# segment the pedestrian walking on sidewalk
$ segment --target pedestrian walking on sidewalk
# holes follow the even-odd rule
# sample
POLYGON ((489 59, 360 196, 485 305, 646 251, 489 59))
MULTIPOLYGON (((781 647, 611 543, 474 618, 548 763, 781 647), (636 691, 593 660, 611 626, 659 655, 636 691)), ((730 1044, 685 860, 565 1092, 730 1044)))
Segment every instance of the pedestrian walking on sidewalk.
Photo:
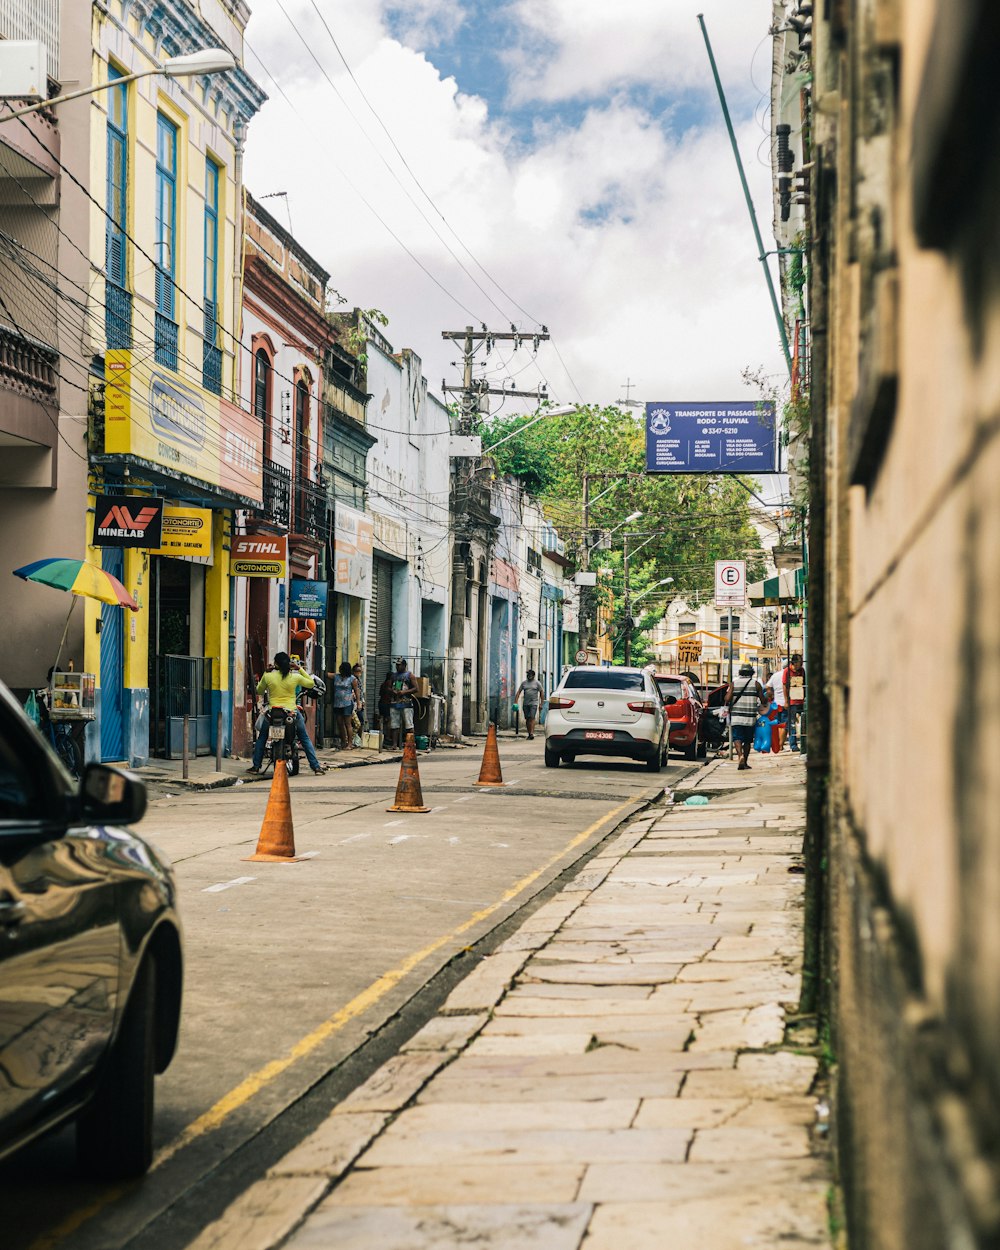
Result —
POLYGON ((542 683, 536 679, 535 670, 528 670, 525 679, 520 685, 515 693, 514 699, 515 705, 520 695, 522 700, 522 707, 525 719, 528 740, 533 740, 535 723, 538 714, 540 703, 544 696, 544 689, 542 683))
POLYGON ((727 686, 726 700, 729 707, 730 731, 739 759, 738 772, 750 768, 748 761, 756 727, 756 721, 765 698, 764 688, 756 678, 753 665, 746 663, 740 666, 738 679, 727 686))
POLYGON ((353 736, 352 719, 356 703, 356 682, 349 662, 343 660, 333 681, 333 696, 335 725, 340 738, 341 749, 346 750, 351 748, 353 736))

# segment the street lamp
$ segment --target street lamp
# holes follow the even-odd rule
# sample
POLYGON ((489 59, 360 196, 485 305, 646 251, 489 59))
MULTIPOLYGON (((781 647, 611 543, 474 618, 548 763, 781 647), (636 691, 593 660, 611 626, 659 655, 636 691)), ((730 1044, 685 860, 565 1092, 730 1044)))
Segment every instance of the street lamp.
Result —
POLYGON ((7 121, 115 86, 123 85, 144 77, 160 75, 173 78, 194 75, 209 75, 227 72, 236 68, 236 60, 228 50, 215 47, 167 58, 162 65, 146 70, 115 78, 52 98, 39 101, 34 104, 0 115, 0 122, 7 121))
POLYGON ((633 605, 660 586, 674 583, 673 577, 663 578, 636 596, 634 600, 630 600, 627 557, 623 560, 625 580, 624 585, 624 664, 629 667, 631 660, 631 643, 633 628, 633 623, 631 611, 633 605))
POLYGON ((577 405, 564 405, 559 407, 548 408, 541 412, 532 420, 521 426, 495 443, 491 444, 484 454, 488 455, 492 453, 494 449, 509 440, 518 436, 533 425, 546 418, 568 415, 579 410, 577 405))

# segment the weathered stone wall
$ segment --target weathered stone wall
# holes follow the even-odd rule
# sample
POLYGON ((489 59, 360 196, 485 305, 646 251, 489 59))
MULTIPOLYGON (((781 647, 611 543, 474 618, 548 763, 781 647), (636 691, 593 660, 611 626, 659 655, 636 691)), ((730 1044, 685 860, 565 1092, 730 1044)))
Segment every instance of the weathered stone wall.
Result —
POLYGON ((838 1140, 854 1250, 933 1250, 1000 1245, 1000 482, 1000 178, 997 159, 1000 110, 987 73, 1000 41, 1000 18, 990 0, 846 0, 815 9, 813 222, 816 301, 813 330, 824 335, 817 421, 824 421, 827 522, 823 536, 829 571, 823 593, 828 623, 821 659, 829 702, 828 892, 834 1044, 838 1060, 838 1140))

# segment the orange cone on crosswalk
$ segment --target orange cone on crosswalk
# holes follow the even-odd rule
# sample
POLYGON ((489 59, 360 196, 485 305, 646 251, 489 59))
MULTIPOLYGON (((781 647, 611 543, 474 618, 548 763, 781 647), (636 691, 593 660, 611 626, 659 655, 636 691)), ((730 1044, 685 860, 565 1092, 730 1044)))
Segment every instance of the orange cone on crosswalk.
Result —
POLYGON ((495 725, 492 721, 489 725, 479 779, 474 785, 481 787, 498 787, 504 785, 500 762, 495 725))
POLYGON ((413 733, 408 733, 405 740, 403 756, 394 804, 385 810, 390 812, 427 813, 430 809, 423 804, 422 792, 417 761, 415 741, 413 733))
POLYGON ((246 861, 292 863, 301 861, 295 854, 294 836, 287 768, 283 761, 276 761, 274 769, 274 775, 256 850, 246 861))

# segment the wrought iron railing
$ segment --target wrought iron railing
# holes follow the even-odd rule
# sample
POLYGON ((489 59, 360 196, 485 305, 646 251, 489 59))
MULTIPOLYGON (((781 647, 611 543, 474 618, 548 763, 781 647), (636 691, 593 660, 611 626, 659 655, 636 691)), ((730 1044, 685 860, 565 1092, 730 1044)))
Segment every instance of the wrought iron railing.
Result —
POLYGON ((176 370, 178 366, 178 324, 160 312, 155 313, 155 359, 157 363, 167 368, 176 370))
POLYGON ((12 329, 0 327, 0 384, 44 401, 53 401, 56 395, 56 368, 59 357, 57 351, 26 338, 12 329))
POLYGON ((289 527, 290 519, 291 474, 289 469, 266 458, 263 463, 263 503, 258 515, 264 520, 285 529, 289 527))
POLYGON ((105 288, 106 313, 105 317, 107 346, 109 350, 132 350, 132 296, 129 291, 109 281, 105 288))
POLYGON ((330 528, 329 523, 329 502, 327 489, 324 482, 315 483, 306 481, 298 484, 295 491, 295 522, 293 528, 295 532, 324 540, 328 537, 330 528))

